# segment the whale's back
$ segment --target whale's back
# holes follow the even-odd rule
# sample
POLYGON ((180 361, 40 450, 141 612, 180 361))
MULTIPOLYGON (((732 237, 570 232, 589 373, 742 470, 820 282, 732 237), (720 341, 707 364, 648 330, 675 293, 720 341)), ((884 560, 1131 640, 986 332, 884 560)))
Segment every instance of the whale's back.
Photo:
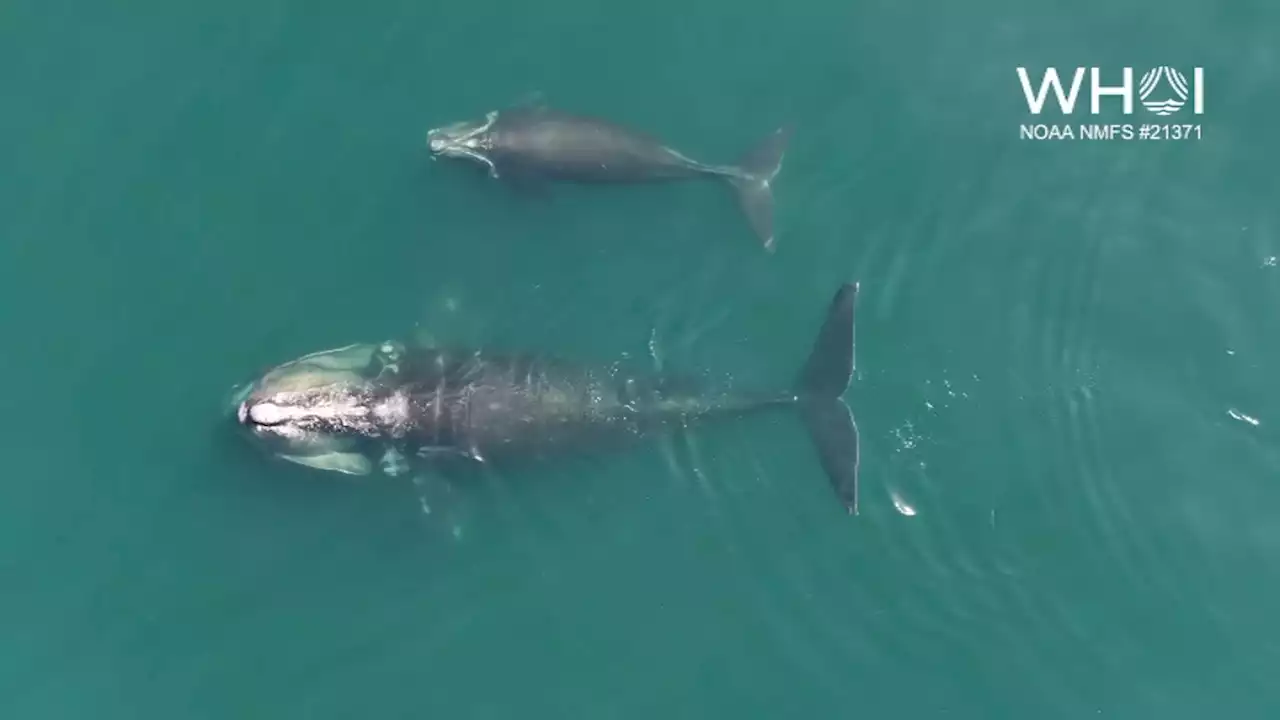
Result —
POLYGON ((487 459, 508 456, 540 455, 634 439, 709 415, 744 411, 780 400, 777 396, 747 397, 725 392, 715 393, 696 379, 631 372, 622 365, 606 366, 578 365, 552 357, 529 354, 461 354, 453 361, 446 352, 422 364, 440 369, 436 377, 423 376, 418 384, 424 436, 432 434, 469 454, 487 459), (433 418, 448 422, 449 428, 431 427, 433 418))
POLYGON ((601 182, 653 180, 687 177, 705 172, 701 166, 669 148, 652 136, 605 120, 544 109, 530 109, 502 115, 493 129, 492 159, 501 167, 552 178, 601 182))

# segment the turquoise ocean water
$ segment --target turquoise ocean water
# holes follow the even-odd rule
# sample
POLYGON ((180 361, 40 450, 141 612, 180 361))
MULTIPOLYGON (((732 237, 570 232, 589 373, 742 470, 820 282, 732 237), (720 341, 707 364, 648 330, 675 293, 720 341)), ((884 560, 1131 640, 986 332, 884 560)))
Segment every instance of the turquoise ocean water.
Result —
MULTIPOLYGON (((1274 613, 1280 606, 1280 399, 1269 376, 1280 360, 1280 215, 1276 178, 1280 8, 1271 3, 990 3, 788 2, 507 3, 71 2, 15 0, 0 5, 0 302, 4 323, 0 540, 0 718, 982 718, 1273 718, 1280 714, 1274 613), (848 517, 833 496, 798 419, 787 411, 706 427, 687 436, 510 475, 461 501, 452 520, 425 513, 409 480, 358 483, 264 460, 228 435, 223 405, 232 385, 275 363, 318 349, 406 334, 606 361, 656 351, 665 367, 713 370, 753 384, 787 383, 804 358, 833 290, 858 279, 857 374, 848 396, 862 431, 861 514, 848 517), (728 163, 783 122, 796 128, 777 187, 777 252, 763 253, 724 187, 713 183, 634 188, 561 187, 543 196, 504 192, 476 169, 426 158, 425 130, 531 98, 650 130, 697 158, 728 163), (1161 65, 1204 68, 1204 115, 1122 115, 1113 99, 1096 122, 1198 122, 1196 141, 1030 141, 1018 137, 1030 117, 1014 69, 1100 67, 1110 80, 1161 65)), ((1048 110, 1043 123, 1095 122, 1048 110)))

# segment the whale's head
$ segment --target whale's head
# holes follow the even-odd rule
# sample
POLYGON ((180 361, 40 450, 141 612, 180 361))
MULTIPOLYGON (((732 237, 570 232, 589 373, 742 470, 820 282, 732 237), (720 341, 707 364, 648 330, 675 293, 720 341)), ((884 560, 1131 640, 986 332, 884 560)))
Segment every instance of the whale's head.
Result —
POLYGON ((240 430, 268 453, 289 461, 315 468, 357 475, 367 474, 374 468, 366 450, 387 428, 386 408, 388 393, 379 379, 395 363, 398 347, 390 343, 380 344, 358 344, 310 354, 272 368, 259 378, 234 389, 230 401, 230 410, 240 430))
POLYGON ((497 112, 490 112, 484 118, 462 121, 429 130, 427 134, 427 145, 433 159, 440 157, 447 157, 471 159, 486 164, 490 164, 485 155, 491 148, 491 136, 488 131, 497 119, 497 112))

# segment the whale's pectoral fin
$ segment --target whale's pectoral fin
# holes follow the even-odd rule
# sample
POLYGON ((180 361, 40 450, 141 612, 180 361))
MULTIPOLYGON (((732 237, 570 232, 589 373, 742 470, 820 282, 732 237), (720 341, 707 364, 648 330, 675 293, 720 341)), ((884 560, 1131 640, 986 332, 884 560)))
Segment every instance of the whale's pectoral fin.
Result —
POLYGON ((425 446, 418 449, 415 453, 419 463, 429 467, 434 471, 448 475, 452 475, 462 470, 471 469, 478 465, 484 465, 485 459, 479 451, 473 451, 452 447, 425 446))
POLYGON ((434 470, 427 470, 414 475, 412 482, 420 509, 428 525, 433 532, 440 532, 455 540, 461 540, 468 524, 464 499, 448 475, 434 470))
POLYGON ((469 503, 475 499, 469 491, 478 487, 487 473, 486 461, 481 453, 453 447, 425 446, 417 451, 413 484, 423 513, 429 517, 429 523, 433 529, 447 531, 455 539, 460 539, 470 514, 467 510, 469 503))
POLYGON ((440 343, 434 332, 428 329, 419 327, 415 328, 412 339, 416 347, 420 349, 434 349, 440 346, 440 343))
POLYGON ((547 106, 547 101, 545 93, 540 90, 531 90, 516 98, 509 106, 510 110, 538 111, 544 110, 547 106))
POLYGON ((505 186, 518 196, 537 199, 546 199, 550 194, 550 187, 543 179, 532 173, 525 172, 517 168, 504 168, 501 178, 505 186))

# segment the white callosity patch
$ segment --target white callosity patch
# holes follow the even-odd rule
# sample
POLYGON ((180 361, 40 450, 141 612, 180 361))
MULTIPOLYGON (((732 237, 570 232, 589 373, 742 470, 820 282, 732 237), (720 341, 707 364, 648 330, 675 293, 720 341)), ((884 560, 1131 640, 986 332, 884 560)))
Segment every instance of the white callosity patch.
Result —
POLYGON ((255 423, 265 425, 274 425, 284 421, 288 416, 284 409, 272 403, 260 403, 252 407, 249 412, 249 416, 255 423))
POLYGON ((403 393, 398 392, 373 406, 373 413, 378 424, 385 429, 390 436, 398 438, 404 436, 411 424, 409 398, 403 393))
POLYGON ((366 404, 364 395, 344 385, 308 392, 278 392, 249 407, 248 414, 260 431, 297 441, 321 442, 323 436, 334 434, 342 435, 357 434, 369 437, 378 435, 381 431, 378 421, 370 417, 374 409, 366 404))
POLYGON ((377 358, 382 366, 379 376, 386 374, 394 375, 398 374, 400 369, 398 362, 401 356, 401 352, 402 348, 399 344, 389 341, 384 343, 379 347, 377 358))

